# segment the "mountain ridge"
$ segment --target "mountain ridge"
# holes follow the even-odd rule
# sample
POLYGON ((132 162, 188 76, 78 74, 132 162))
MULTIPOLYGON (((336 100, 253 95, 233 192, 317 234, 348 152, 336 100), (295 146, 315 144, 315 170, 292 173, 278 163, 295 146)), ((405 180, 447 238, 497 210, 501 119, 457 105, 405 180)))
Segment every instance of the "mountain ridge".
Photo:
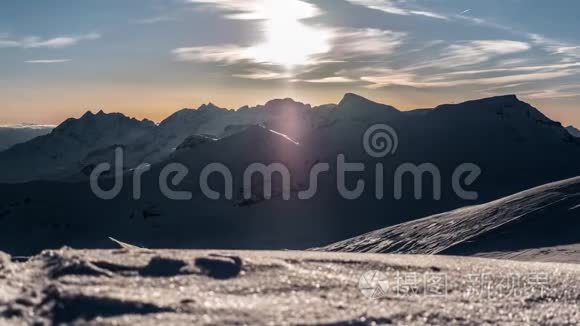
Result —
POLYGON ((573 126, 570 126, 566 127, 566 129, 571 135, 577 138, 580 138, 580 130, 573 126))
MULTIPOLYGON (((196 135, 206 135, 212 138, 220 138, 235 134, 251 126, 261 125, 284 134, 297 141, 308 137, 312 142, 320 130, 338 125, 351 125, 360 127, 374 123, 387 123, 396 124, 400 121, 409 120, 433 119, 433 124, 427 128, 439 126, 447 131, 451 123, 455 124, 454 128, 460 128, 469 121, 479 120, 498 125, 504 124, 511 136, 523 141, 546 138, 534 135, 532 123, 539 123, 556 128, 551 133, 558 134, 557 138, 575 141, 558 123, 549 119, 536 109, 512 95, 485 98, 456 104, 445 104, 428 111, 415 112, 400 111, 391 106, 375 102, 353 93, 347 93, 338 104, 332 104, 316 107, 288 98, 271 100, 262 105, 231 110, 219 107, 210 102, 195 109, 182 109, 172 114, 158 124, 146 119, 140 120, 128 117, 121 113, 87 112, 80 117, 67 119, 49 134, 15 146, 10 152, 1 154, 5 161, 13 161, 13 165, 18 165, 11 156, 21 157, 27 153, 36 153, 38 148, 43 148, 34 158, 28 157, 28 161, 44 162, 46 173, 41 168, 27 176, 26 166, 17 168, 20 172, 0 175, 0 182, 13 182, 58 178, 68 173, 74 176, 75 171, 86 170, 85 157, 97 158, 114 144, 126 147, 128 170, 142 163, 157 163, 168 157, 189 137, 196 135), (62 156, 69 157, 60 161, 54 159, 62 156)), ((432 132, 442 132, 435 128, 432 132)))
MULTIPOLYGON (((7 215, 0 222, 0 245, 18 252, 63 246, 100 247, 102 239, 112 236, 149 247, 179 247, 184 248, 227 247, 262 249, 301 249, 318 247, 379 229, 467 206, 486 203, 540 185, 580 175, 580 144, 558 123, 543 120, 529 105, 509 97, 453 105, 447 109, 405 113, 367 107, 355 120, 341 115, 337 105, 310 109, 292 100, 274 101, 275 110, 247 109, 241 112, 208 110, 224 117, 195 125, 182 124, 183 130, 147 126, 130 142, 122 142, 123 138, 109 137, 106 142, 82 151, 91 154, 78 158, 74 152, 56 164, 35 152, 49 156, 54 152, 31 147, 27 154, 2 170, 10 177, 27 175, 26 166, 38 167, 39 173, 28 183, 0 184, 0 196, 7 203, 31 202, 18 208, 6 206, 7 215), (113 163, 115 145, 121 145, 125 152, 123 192, 113 201, 100 201, 91 191, 87 177, 97 163, 113 163), (252 200, 243 199, 245 169, 254 163, 264 164, 279 163, 291 170, 290 199, 286 201, 280 189, 283 180, 272 178, 273 197, 264 199, 260 178, 252 181, 252 200), (362 142, 369 126, 388 124, 396 132, 399 143, 396 153, 382 158, 371 157, 362 142), (423 177, 422 199, 415 199, 413 177, 402 180, 402 199, 394 197, 394 171, 405 163, 419 165, 428 163, 435 167, 441 178, 440 190, 429 174, 423 177), (166 197, 159 185, 161 170, 174 163, 183 164, 189 173, 176 189, 191 192, 191 201, 175 201, 166 197), (205 167, 217 161, 231 170, 233 182, 231 199, 224 197, 224 184, 219 175, 211 175, 210 187, 222 195, 218 201, 205 197, 198 179, 205 167), (347 174, 344 181, 350 187, 365 180, 366 188, 356 200, 347 200, 338 193, 337 157, 342 154, 350 162, 364 163, 365 171, 347 174), (452 185, 452 174, 463 163, 476 164, 483 173, 467 188, 478 195, 475 199, 464 199, 458 196, 452 185), (328 163, 331 169, 319 177, 316 195, 308 200, 299 200, 298 192, 308 189, 311 168, 318 163, 328 163), (131 185, 135 166, 149 162, 151 169, 142 176, 142 199, 133 200, 131 185), (384 168, 384 198, 378 200, 374 190, 375 166, 380 163, 384 168), (32 231, 39 239, 33 248, 25 240, 10 236, 32 231), (49 167, 56 172, 48 177, 38 176, 49 167), (433 193, 439 189, 442 197, 437 199, 433 193), (65 230, 51 225, 69 226, 65 230), (52 165, 38 164, 47 161, 52 165)), ((114 180, 105 175, 100 181, 110 185, 114 180)))

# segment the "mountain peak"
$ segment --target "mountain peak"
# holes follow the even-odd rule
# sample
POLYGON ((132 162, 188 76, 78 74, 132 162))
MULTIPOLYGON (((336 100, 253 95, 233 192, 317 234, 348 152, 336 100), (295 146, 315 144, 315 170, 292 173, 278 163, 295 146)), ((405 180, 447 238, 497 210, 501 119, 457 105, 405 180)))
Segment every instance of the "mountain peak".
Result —
POLYGON ((480 101, 495 102, 503 104, 508 104, 517 103, 521 102, 516 95, 512 94, 507 94, 509 95, 503 95, 485 98, 480 101))
POLYGON ((211 102, 207 103, 209 104, 204 104, 199 107, 198 110, 201 111, 205 111, 216 110, 220 111, 227 110, 223 108, 217 106, 211 102))
POLYGON ((516 94, 506 94, 508 95, 497 96, 497 97, 511 100, 519 101, 519 100, 516 94))
POLYGON ((278 98, 270 100, 265 104, 266 106, 280 103, 299 103, 294 100, 295 99, 289 98, 278 98))
POLYGON ((338 105, 340 106, 344 106, 356 104, 375 105, 375 106, 392 107, 381 103, 375 102, 357 94, 353 93, 346 93, 338 105))
POLYGON ((504 95, 468 101, 455 104, 446 104, 438 106, 428 114, 442 114, 448 119, 466 119, 470 120, 477 119, 485 119, 492 117, 506 121, 510 121, 520 126, 524 126, 527 122, 529 126, 545 125, 543 126, 553 126, 558 128, 558 134, 566 133, 560 123, 552 120, 545 115, 540 111, 531 105, 518 99, 516 95, 504 95))
POLYGON ((94 116, 94 115, 91 110, 89 110, 83 114, 80 119, 84 119, 89 118, 94 116))
POLYGON ((105 113, 101 108, 96 114, 89 110, 82 115, 79 119, 80 120, 82 120, 91 119, 95 117, 101 117, 110 115, 106 113, 105 113))
POLYGON ((341 103, 349 101, 354 101, 373 102, 364 97, 354 93, 346 93, 340 102, 341 103))
POLYGON ((310 107, 310 105, 305 104, 301 102, 295 101, 294 99, 290 98, 286 98, 282 99, 275 99, 268 101, 265 105, 266 108, 274 108, 282 106, 289 106, 306 107, 310 107))
POLYGON ((375 102, 368 99, 359 95, 352 93, 346 93, 343 98, 338 105, 338 109, 343 112, 347 111, 359 114, 374 113, 382 111, 391 113, 400 112, 395 108, 391 106, 375 102))
POLYGON ((55 128, 54 130, 58 132, 75 129, 81 130, 88 127, 104 128, 106 129, 108 125, 120 123, 126 126, 134 126, 138 125, 149 126, 156 126, 153 122, 146 120, 140 121, 134 118, 128 117, 121 113, 106 113, 102 110, 100 110, 95 114, 89 110, 78 119, 74 118, 67 119, 55 128))
POLYGON ((496 96, 467 101, 458 103, 438 105, 435 109, 439 109, 464 108, 487 110, 508 107, 515 107, 522 108, 533 109, 533 107, 527 103, 519 100, 516 95, 503 95, 499 96, 496 96))

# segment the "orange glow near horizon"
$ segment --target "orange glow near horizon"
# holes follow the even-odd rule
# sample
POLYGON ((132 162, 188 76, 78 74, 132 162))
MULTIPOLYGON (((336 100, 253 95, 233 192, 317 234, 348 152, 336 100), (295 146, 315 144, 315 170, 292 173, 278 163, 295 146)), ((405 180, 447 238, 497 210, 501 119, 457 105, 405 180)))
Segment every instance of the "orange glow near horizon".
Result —
MULTIPOLYGON (((249 92, 245 89, 231 89, 225 94, 219 88, 195 89, 179 88, 161 89, 154 87, 150 89, 133 86, 129 87, 82 89, 69 88, 68 92, 64 93, 58 89, 46 89, 31 91, 27 89, 5 89, 1 91, 3 117, 0 124, 34 123, 43 124, 58 124, 70 117, 79 117, 86 111, 120 112, 131 117, 159 122, 182 108, 196 108, 203 104, 211 102, 218 106, 230 109, 236 109, 245 105, 254 106, 263 104, 272 99, 281 98, 290 98, 313 106, 339 102, 345 93, 353 92, 377 102, 388 104, 403 110, 434 107, 446 103, 456 103, 477 97, 462 98, 450 100, 443 94, 435 94, 431 96, 413 97, 406 94, 395 94, 367 89, 350 90, 346 89, 297 89, 290 87, 275 89, 265 89, 249 92)), ((538 108, 549 117, 564 124, 580 126, 580 112, 574 111, 574 105, 564 106, 554 106, 548 101, 528 100, 521 98, 538 108)))

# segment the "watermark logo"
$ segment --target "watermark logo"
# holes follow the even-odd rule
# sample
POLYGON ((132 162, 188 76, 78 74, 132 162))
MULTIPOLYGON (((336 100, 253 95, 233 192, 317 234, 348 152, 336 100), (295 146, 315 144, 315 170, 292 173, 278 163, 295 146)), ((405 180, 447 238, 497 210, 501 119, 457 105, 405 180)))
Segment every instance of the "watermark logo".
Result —
MULTIPOLYGON (((293 197, 292 186, 293 177, 289 168, 283 163, 273 163, 268 165, 258 162, 249 164, 245 169, 242 176, 242 201, 248 202, 272 199, 275 195, 284 200, 295 198, 302 200, 312 199, 318 193, 320 176, 331 171, 334 165, 336 191, 345 200, 356 200, 362 197, 369 188, 367 184, 370 175, 374 177, 373 195, 378 201, 385 198, 387 190, 385 186, 392 186, 389 192, 397 200, 401 200, 410 191, 416 200, 424 199, 426 193, 431 194, 433 200, 441 200, 444 182, 449 182, 454 194, 464 200, 476 200, 480 197, 477 192, 471 191, 465 188, 474 184, 483 171, 475 163, 464 163, 457 166, 450 177, 450 181, 445 180, 438 165, 428 162, 418 164, 409 162, 400 164, 391 171, 385 171, 385 161, 396 154, 400 145, 399 136, 395 129, 385 124, 376 124, 371 126, 364 132, 362 143, 365 152, 375 162, 371 167, 369 162, 349 162, 345 153, 338 154, 334 162, 318 162, 312 166, 308 172, 308 187, 299 191, 293 197), (424 189, 424 182, 428 178, 433 189, 424 189), (347 185, 347 179, 352 181, 352 176, 358 176, 353 184, 347 185), (279 175, 281 183, 274 185, 274 177, 279 175), (261 177, 262 184, 252 182, 255 177, 261 177), (412 190, 404 189, 411 184, 412 190), (405 180, 413 181, 405 183, 405 180)), ((124 150, 120 147, 115 150, 114 166, 110 163, 101 163, 94 168, 90 176, 90 185, 93 192, 100 199, 111 200, 120 194, 126 177, 132 177, 133 189, 133 198, 138 201, 141 197, 141 178, 152 169, 149 164, 143 164, 132 170, 131 174, 125 174, 123 170, 124 150), (102 189, 99 183, 103 176, 109 176, 114 174, 114 185, 108 189, 102 189)), ((201 171, 198 179, 201 192, 208 200, 234 200, 234 178, 230 168, 222 163, 215 162, 206 165, 201 171), (222 193, 211 188, 209 178, 214 174, 220 176, 224 182, 225 188, 222 193)), ((178 163, 169 163, 159 171, 159 189, 166 198, 179 201, 190 200, 194 197, 191 191, 175 190, 189 174, 188 166, 178 163)))
POLYGON ((368 155, 374 158, 382 158, 396 153, 399 145, 399 140, 397 132, 392 127, 385 124, 378 124, 372 126, 365 131, 363 138, 363 147, 368 155))
POLYGON ((371 270, 364 273, 359 280, 358 287, 359 285, 359 289, 364 296, 370 299, 375 299, 380 298, 385 296, 385 293, 383 289, 388 289, 388 282, 387 278, 385 274, 379 271, 375 270, 371 270))
POLYGON ((455 296, 460 296, 466 299, 479 298, 489 300, 498 300, 513 299, 518 300, 532 296, 543 297, 548 290, 548 286, 551 282, 549 274, 543 273, 517 273, 495 274, 483 273, 475 274, 449 275, 445 272, 388 271, 371 270, 363 273, 359 278, 358 287, 362 295, 369 299, 377 299, 389 297, 445 297, 451 293, 455 296), (453 277, 461 287, 450 291, 449 282, 453 277))

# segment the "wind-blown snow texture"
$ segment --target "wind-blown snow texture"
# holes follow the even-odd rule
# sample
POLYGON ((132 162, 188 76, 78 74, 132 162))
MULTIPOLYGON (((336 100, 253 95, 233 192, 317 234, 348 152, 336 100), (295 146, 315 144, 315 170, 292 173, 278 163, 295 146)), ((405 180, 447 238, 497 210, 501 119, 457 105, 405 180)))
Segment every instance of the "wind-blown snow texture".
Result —
POLYGON ((0 261, 0 324, 99 325, 454 325, 577 325, 580 321, 580 271, 575 265, 525 263, 472 258, 303 252, 203 251, 84 251, 62 250, 42 254, 22 263, 0 261), (397 282, 403 275, 405 281, 397 282))
POLYGON ((482 205, 467 207, 378 230, 324 247, 319 250, 332 251, 382 253, 473 255, 519 259, 573 262, 580 263, 580 213, 580 177, 542 186, 482 205))

